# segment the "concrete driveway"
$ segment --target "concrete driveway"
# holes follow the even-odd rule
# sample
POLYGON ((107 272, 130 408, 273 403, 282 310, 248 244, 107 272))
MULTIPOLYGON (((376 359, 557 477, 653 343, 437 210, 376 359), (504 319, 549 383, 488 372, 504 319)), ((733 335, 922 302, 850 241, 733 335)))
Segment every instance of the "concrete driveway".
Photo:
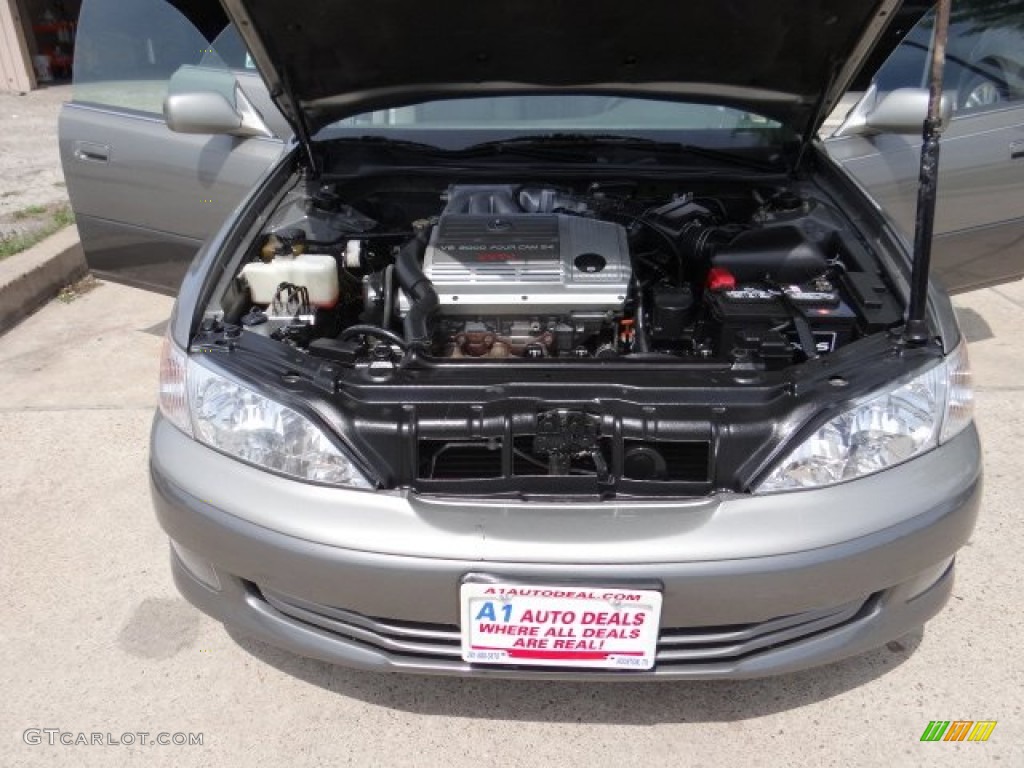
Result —
POLYGON ((978 415, 987 450, 987 497, 976 535, 960 556, 960 575, 951 604, 924 632, 841 664, 776 679, 737 683, 584 685, 385 677, 345 670, 293 656, 228 632, 181 601, 169 578, 166 542, 151 512, 146 471, 147 433, 153 409, 161 326, 170 311, 169 299, 105 283, 69 304, 53 302, 0 340, 0 726, 0 766, 220 765, 550 766, 781 766, 1024 765, 1024 621, 1021 446, 1024 439, 1024 284, 971 294, 958 302, 970 338, 978 388, 978 415), (988 743, 922 743, 918 740, 930 720, 998 720, 988 743), (103 744, 62 745, 60 733, 31 731, 25 744, 25 729, 59 729, 70 742, 100 734, 103 744), (202 745, 152 744, 162 732, 169 741, 201 733, 202 745))

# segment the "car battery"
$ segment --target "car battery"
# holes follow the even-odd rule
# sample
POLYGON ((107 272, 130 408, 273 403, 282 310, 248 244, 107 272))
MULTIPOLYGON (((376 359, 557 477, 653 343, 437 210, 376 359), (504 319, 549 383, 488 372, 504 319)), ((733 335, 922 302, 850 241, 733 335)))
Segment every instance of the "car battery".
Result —
POLYGON ((815 354, 826 354, 853 340, 857 325, 857 316, 831 282, 820 279, 809 284, 776 286, 748 284, 706 292, 706 302, 712 318, 720 327, 718 353, 726 357, 735 349, 743 349, 759 355, 762 341, 772 340, 765 349, 766 357, 779 358, 778 340, 780 336, 788 341, 794 352, 802 350, 795 323, 797 314, 806 319, 815 342, 815 354))

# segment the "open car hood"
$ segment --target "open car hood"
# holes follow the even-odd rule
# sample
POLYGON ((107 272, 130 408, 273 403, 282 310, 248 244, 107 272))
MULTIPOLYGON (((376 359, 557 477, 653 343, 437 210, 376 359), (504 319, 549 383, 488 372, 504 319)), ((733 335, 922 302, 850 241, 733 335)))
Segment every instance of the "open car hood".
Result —
POLYGON ((877 62, 883 34, 902 4, 900 0, 644 0, 632 4, 616 0, 514 0, 510 2, 451 0, 376 0, 368 3, 351 0, 222 0, 278 103, 301 137, 307 137, 332 121, 368 111, 443 98, 526 93, 591 93, 705 102, 736 107, 770 117, 807 136, 817 128, 870 55, 877 62))

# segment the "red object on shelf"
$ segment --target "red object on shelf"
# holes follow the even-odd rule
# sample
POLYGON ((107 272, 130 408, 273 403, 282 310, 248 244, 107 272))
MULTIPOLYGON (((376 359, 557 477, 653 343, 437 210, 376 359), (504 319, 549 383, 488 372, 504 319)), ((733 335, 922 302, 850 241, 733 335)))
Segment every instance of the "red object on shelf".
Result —
POLYGON ((70 21, 58 21, 56 22, 37 23, 33 25, 33 29, 36 33, 45 34, 59 34, 63 31, 74 34, 75 23, 70 21))
POLYGON ((33 29, 36 34, 45 36, 50 39, 39 40, 41 54, 48 58, 50 71, 55 77, 72 77, 73 53, 76 28, 76 23, 72 21, 53 21, 33 24, 33 29))

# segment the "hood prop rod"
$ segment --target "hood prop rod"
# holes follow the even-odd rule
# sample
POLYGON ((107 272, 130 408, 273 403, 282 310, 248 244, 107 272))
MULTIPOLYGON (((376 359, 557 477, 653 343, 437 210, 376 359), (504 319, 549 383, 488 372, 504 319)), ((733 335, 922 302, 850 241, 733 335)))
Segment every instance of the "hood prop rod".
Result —
POLYGON ((943 130, 942 115, 943 77, 951 0, 939 0, 936 10, 935 26, 930 63, 928 112, 923 127, 923 142, 921 151, 919 181, 910 287, 910 298, 903 338, 907 345, 921 346, 929 341, 929 331, 925 318, 927 307, 929 278, 936 203, 940 150, 940 137, 943 130))

